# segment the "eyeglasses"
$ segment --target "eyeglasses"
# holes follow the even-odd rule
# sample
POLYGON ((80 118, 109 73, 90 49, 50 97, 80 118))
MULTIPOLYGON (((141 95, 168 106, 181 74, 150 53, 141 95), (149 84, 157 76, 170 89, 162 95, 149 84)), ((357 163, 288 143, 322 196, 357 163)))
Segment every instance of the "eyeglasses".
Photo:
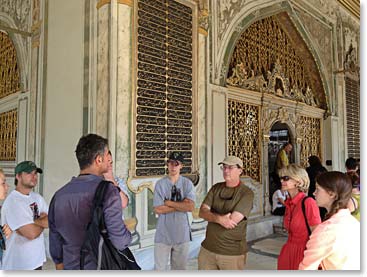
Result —
POLYGON ((233 170, 235 168, 240 168, 236 165, 223 165, 221 166, 220 167, 220 168, 222 171, 227 170, 233 170))
POLYGON ((290 177, 288 176, 281 176, 280 179, 282 181, 288 181, 293 178, 290 177))

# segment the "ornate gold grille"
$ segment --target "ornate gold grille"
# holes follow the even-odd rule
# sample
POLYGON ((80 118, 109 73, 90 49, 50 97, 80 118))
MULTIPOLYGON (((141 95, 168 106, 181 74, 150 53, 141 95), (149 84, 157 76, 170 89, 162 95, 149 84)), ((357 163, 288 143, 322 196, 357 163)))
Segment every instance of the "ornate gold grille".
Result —
POLYGON ((192 31, 193 23, 192 9, 174 0, 138 0, 137 41, 138 56, 137 83, 136 142, 135 146, 136 150, 135 156, 136 176, 147 176, 164 175, 166 171, 166 157, 173 151, 179 151, 183 153, 185 160, 184 167, 180 172, 185 173, 191 173, 192 169, 192 100, 193 96, 192 73, 192 42, 193 36, 192 31))
POLYGON ((8 35, 0 31, 0 99, 7 96, 20 90, 20 78, 17 60, 16 50, 13 44, 8 35))
MULTIPOLYGON (((252 90, 274 94, 281 97, 303 102, 309 105, 326 108, 325 100, 319 95, 323 95, 323 88, 321 80, 319 76, 310 75, 310 72, 314 72, 316 67, 314 60, 308 58, 304 58, 305 54, 302 52, 308 49, 303 46, 304 42, 299 38, 290 37, 283 29, 276 16, 272 16, 255 22, 244 31, 237 43, 231 58, 227 78, 227 84, 252 90), (303 48, 299 45, 302 44, 303 48)), ((288 25, 292 25, 290 21, 288 25)))
POLYGON ((228 154, 237 156, 243 160, 244 166, 243 174, 249 176, 255 180, 260 181, 261 177, 260 169, 261 169, 260 151, 261 147, 260 142, 260 131, 259 127, 260 123, 260 107, 233 100, 228 100, 228 154))
POLYGON ((301 116, 300 119, 299 125, 297 128, 301 139, 302 139, 300 155, 300 162, 301 166, 306 167, 308 166, 308 157, 312 155, 317 155, 321 160, 321 119, 317 118, 307 117, 301 116))
POLYGON ((16 109, 0 114, 0 161, 16 161, 16 149, 17 127, 17 109, 16 109))

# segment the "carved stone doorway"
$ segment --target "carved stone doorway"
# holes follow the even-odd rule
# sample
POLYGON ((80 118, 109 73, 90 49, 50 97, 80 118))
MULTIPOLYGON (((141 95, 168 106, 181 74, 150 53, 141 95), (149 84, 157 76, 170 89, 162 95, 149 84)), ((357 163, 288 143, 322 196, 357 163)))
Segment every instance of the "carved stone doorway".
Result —
MULTIPOLYGON (((269 134, 270 140, 268 146, 268 161, 269 177, 268 175, 269 181, 269 201, 272 205, 272 196, 274 192, 278 189, 279 181, 276 171, 276 158, 278 152, 285 143, 290 142, 294 145, 293 140, 294 142, 294 137, 289 128, 287 124, 277 121, 272 127, 269 134)), ((295 159, 294 150, 292 150, 290 158, 290 163, 293 163, 295 159)))

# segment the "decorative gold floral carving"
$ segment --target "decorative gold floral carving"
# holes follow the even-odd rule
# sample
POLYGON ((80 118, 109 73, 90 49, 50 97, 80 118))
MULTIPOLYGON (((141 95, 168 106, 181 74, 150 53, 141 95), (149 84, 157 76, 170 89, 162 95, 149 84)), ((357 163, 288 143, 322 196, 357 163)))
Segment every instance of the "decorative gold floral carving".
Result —
POLYGON ((300 116, 299 124, 299 128, 297 128, 299 132, 299 137, 301 144, 300 158, 300 162, 301 166, 306 167, 308 166, 308 156, 315 155, 321 158, 321 119, 317 118, 308 117, 300 116))
MULTIPOLYGON (((269 93, 284 98, 305 103, 312 106, 325 108, 324 99, 319 99, 323 93, 321 80, 319 76, 311 75, 309 68, 312 67, 313 71, 316 66, 313 60, 305 62, 293 42, 294 37, 290 38, 286 32, 282 29, 282 25, 278 22, 277 17, 273 16, 258 21, 254 23, 243 32, 236 46, 231 59, 226 82, 229 85, 244 88, 250 90, 269 93)), ((286 21, 282 16, 282 24, 286 21)))
POLYGON ((0 114, 0 161, 16 161, 16 152, 17 130, 17 109, 14 109, 0 114))
POLYGON ((261 168, 260 151, 261 147, 260 130, 260 108, 257 106, 234 100, 228 100, 228 154, 237 156, 242 159, 244 165, 243 174, 248 176, 259 182, 261 179, 261 168))
POLYGON ((15 93, 20 90, 20 77, 18 65, 17 60, 16 50, 11 40, 7 34, 0 31, 0 91, 0 99, 9 95, 15 93))

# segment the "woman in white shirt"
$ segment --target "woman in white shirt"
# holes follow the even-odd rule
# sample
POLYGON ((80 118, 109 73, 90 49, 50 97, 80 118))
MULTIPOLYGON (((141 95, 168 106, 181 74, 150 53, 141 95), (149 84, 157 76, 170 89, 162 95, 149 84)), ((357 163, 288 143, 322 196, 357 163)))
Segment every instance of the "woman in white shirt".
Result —
POLYGON ((306 247, 303 260, 299 265, 299 269, 304 270, 315 270, 319 269, 328 270, 360 270, 360 222, 352 216, 347 206, 349 200, 351 196, 352 188, 351 180, 344 173, 333 171, 323 173, 316 177, 316 189, 314 193, 317 204, 321 207, 325 207, 327 210, 325 221, 318 225, 312 233, 306 247))
POLYGON ((287 197, 288 193, 286 190, 278 189, 273 193, 272 200, 272 214, 275 215, 283 216, 285 212, 285 201, 287 197))

